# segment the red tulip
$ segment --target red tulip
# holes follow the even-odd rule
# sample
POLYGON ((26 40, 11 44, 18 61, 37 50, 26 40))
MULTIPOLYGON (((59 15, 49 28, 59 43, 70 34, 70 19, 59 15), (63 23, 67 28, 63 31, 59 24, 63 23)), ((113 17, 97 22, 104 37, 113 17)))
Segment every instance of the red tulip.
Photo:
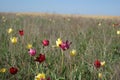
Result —
POLYGON ((19 30, 20 37, 21 36, 25 35, 24 34, 24 31, 23 30, 19 30))
POLYGON ((43 46, 48 46, 49 44, 49 40, 43 40, 42 42, 43 46))
POLYGON ((10 73, 14 75, 18 72, 18 69, 14 67, 11 67, 9 70, 10 73))
POLYGON ((36 57, 35 61, 39 62, 40 63, 44 61, 45 61, 45 55, 41 54, 37 57, 36 57))
POLYGON ((31 56, 35 56, 36 52, 36 50, 35 49, 30 49, 28 52, 31 56))
POLYGON ((100 68, 101 66, 101 62, 98 60, 97 59, 94 63, 94 65, 96 68, 100 68))
POLYGON ((66 42, 62 42, 62 44, 60 44, 60 48, 65 51, 65 50, 69 49, 70 45, 73 43, 71 41, 70 43, 67 39, 66 42))

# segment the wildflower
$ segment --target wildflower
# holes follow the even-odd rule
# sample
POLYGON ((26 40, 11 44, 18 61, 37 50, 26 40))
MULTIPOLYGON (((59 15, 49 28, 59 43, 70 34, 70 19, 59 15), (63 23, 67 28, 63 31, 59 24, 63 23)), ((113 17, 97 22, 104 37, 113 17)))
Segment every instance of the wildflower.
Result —
POLYGON ((101 23, 98 23, 98 26, 101 26, 101 23))
POLYGON ((36 57, 35 61, 39 62, 40 63, 44 61, 45 61, 45 55, 41 54, 40 53, 38 57, 36 57))
POLYGON ((14 67, 11 67, 9 70, 10 73, 14 75, 18 72, 18 69, 14 67))
POLYGON ((39 73, 36 77, 35 75, 35 80, 45 80, 45 74, 43 73, 39 73))
POLYGON ((46 79, 46 75, 43 73, 39 73, 36 77, 35 75, 35 80, 46 80, 50 80, 50 77, 49 77, 46 79))
POLYGON ((2 16, 2 19, 5 19, 5 16, 2 16))
POLYGON ((55 23, 55 20, 52 20, 53 23, 55 23))
POLYGON ((9 34, 13 32, 13 30, 14 29, 10 28, 7 30, 8 34, 9 34))
POLYGON ((8 20, 4 19, 3 22, 6 22, 8 20))
POLYGON ((6 68, 1 68, 0 71, 1 73, 5 73, 6 72, 6 68))
POLYGON ((60 45, 61 43, 62 45, 62 41, 59 37, 56 42, 56 46, 59 47, 60 45))
POLYGON ((98 73, 98 77, 101 78, 102 78, 102 73, 98 73))
POLYGON ((16 16, 19 16, 21 14, 17 13, 16 12, 16 16))
POLYGON ((31 49, 30 48, 29 53, 31 56, 35 56, 36 52, 36 50, 35 49, 31 49))
POLYGON ((28 44, 27 47, 27 49, 31 49, 32 48, 32 44, 28 44))
POLYGON ((71 52, 70 50, 70 56, 75 56, 76 54, 76 50, 74 48, 71 52))
POLYGON ((71 21, 70 17, 69 19, 68 17, 67 21, 71 21))
POLYGON ((101 66, 105 66, 105 61, 103 61, 102 63, 101 61, 101 66))
POLYGON ((24 31, 23 30, 19 30, 19 35, 22 36, 24 35, 24 31))
POLYGON ((97 68, 100 68, 101 64, 99 60, 97 60, 94 62, 94 66, 97 68))
POLYGON ((49 44, 49 40, 43 40, 42 42, 43 46, 48 46, 49 44))
POLYGON ((52 21, 51 17, 49 20, 50 21, 52 21))
POLYGON ((10 39, 13 44, 16 44, 18 40, 18 38, 17 37, 14 37, 10 38, 10 39))
POLYGON ((111 25, 114 27, 116 27, 120 25, 119 23, 115 23, 111 25))
POLYGON ((120 30, 116 32, 118 33, 117 34, 119 35, 120 34, 120 30))
POLYGON ((60 48, 65 51, 65 50, 69 49, 70 46, 72 42, 69 42, 67 39, 64 43, 63 41, 61 45, 60 43, 60 48))

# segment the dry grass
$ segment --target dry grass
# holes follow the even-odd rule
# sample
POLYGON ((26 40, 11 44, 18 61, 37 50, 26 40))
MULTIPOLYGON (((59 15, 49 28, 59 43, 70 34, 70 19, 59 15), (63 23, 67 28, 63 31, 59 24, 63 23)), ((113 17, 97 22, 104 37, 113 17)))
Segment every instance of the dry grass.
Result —
MULTIPOLYGON (((20 15, 25 15, 29 16, 27 15, 32 16, 54 16, 67 17, 73 17, 80 18, 78 17, 89 18, 102 19, 120 19, 120 16, 111 16, 97 15, 84 15, 70 14, 61 14, 47 13, 42 13, 28 12, 17 12, 19 13, 15 12, 17 13, 12 13, 11 14, 15 14, 19 16, 20 15)), ((10 14, 10 13, 1 13, 4 14, 10 14)))

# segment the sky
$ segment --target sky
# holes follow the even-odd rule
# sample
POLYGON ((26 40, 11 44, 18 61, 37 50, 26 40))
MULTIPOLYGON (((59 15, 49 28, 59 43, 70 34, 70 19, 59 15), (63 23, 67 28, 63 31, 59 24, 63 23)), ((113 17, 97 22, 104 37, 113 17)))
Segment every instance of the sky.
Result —
POLYGON ((35 12, 50 13, 67 14, 74 14, 91 15, 111 15, 120 16, 120 0, 0 0, 0 12, 35 12))

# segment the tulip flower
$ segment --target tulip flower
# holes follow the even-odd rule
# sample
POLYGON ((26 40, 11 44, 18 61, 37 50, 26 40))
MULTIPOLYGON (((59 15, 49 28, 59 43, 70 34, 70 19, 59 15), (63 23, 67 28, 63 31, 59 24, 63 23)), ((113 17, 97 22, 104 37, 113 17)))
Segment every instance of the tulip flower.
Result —
POLYGON ((10 28, 7 30, 8 34, 9 34, 13 32, 13 30, 14 29, 10 28))
POLYGON ((11 67, 9 70, 10 73, 14 75, 18 72, 18 69, 14 67, 11 67))
POLYGON ((6 68, 1 68, 0 71, 1 73, 5 73, 6 72, 6 68))
POLYGON ((60 48, 64 51, 68 49, 69 49, 70 46, 72 42, 69 42, 67 39, 66 42, 62 42, 62 44, 60 44, 60 48))
POLYGON ((98 76, 100 78, 102 78, 103 74, 102 76, 102 73, 99 73, 98 76))
POLYGON ((49 76, 47 79, 46 76, 44 73, 39 73, 36 77, 35 75, 35 80, 50 80, 49 76))
POLYGON ((36 77, 35 75, 35 80, 45 80, 45 74, 43 73, 39 73, 36 77))
POLYGON ((70 17, 69 19, 68 17, 67 21, 71 21, 70 17))
POLYGON ((27 47, 27 49, 31 49, 32 48, 32 44, 28 44, 27 47))
POLYGON ((98 26, 101 26, 101 23, 98 23, 98 26))
POLYGON ((10 37, 11 43, 16 44, 18 40, 18 38, 16 37, 12 37, 11 39, 10 37))
POLYGON ((76 50, 74 48, 71 52, 70 50, 70 56, 75 56, 76 54, 76 50))
POLYGON ((35 49, 31 49, 30 48, 29 53, 31 56, 35 56, 36 52, 36 50, 35 49))
POLYGON ((101 62, 101 65, 102 67, 105 66, 105 61, 101 62))
POLYGON ((41 54, 40 53, 38 57, 36 57, 35 61, 40 62, 38 63, 43 63, 41 62, 45 61, 45 55, 41 54))
POLYGON ((56 42, 56 46, 59 47, 60 45, 61 43, 62 45, 62 41, 59 37, 56 42))
POLYGON ((43 40, 42 42, 43 46, 48 46, 49 44, 49 40, 43 40))
POLYGON ((24 31, 23 30, 19 30, 19 35, 22 36, 24 35, 24 31))
POLYGON ((120 25, 119 23, 115 23, 111 25, 114 27, 116 27, 120 25))
POLYGON ((118 30, 117 32, 118 36, 120 34, 120 30, 118 30))
POLYGON ((94 65, 96 68, 100 68, 101 66, 101 62, 98 60, 97 59, 94 63, 94 65))
POLYGON ((5 19, 5 16, 2 16, 2 19, 5 19))

